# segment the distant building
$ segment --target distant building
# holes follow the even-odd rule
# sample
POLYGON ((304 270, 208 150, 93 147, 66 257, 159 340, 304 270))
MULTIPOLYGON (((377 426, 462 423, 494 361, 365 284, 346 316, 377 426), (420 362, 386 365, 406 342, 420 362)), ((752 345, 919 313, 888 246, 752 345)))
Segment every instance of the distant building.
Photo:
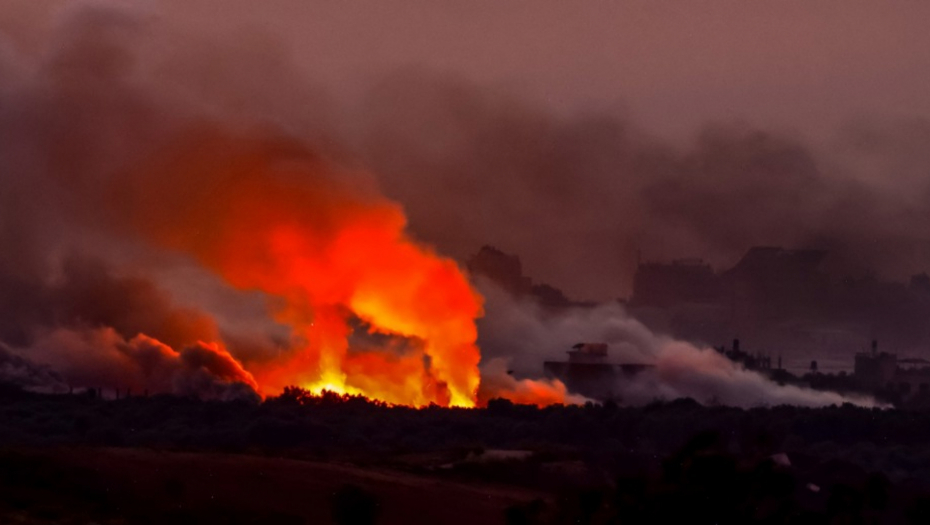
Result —
POLYGON ((735 266, 724 274, 729 278, 742 278, 763 282, 790 282, 797 288, 799 282, 820 282, 823 276, 818 269, 826 256, 827 252, 822 250, 792 250, 779 247, 763 246, 756 246, 749 249, 735 266))
POLYGON ((920 368, 898 368, 892 380, 892 390, 898 394, 902 399, 906 401, 915 396, 921 395, 924 396, 930 395, 930 368, 924 367, 920 368))
MULTIPOLYGON (((741 349, 739 339, 734 339, 732 345, 731 349, 727 350, 724 346, 718 347, 715 349, 732 361, 739 364, 744 368, 748 370, 759 371, 768 371, 772 369, 772 362, 771 357, 760 353, 751 354, 741 349)), ((778 369, 781 369, 780 357, 779 362, 778 369)))
POLYGON ((604 343, 577 343, 568 352, 569 356, 568 361, 546 361, 543 366, 546 377, 560 380, 565 383, 569 390, 590 398, 601 400, 615 399, 619 382, 655 367, 647 364, 613 363, 608 360, 608 345, 604 343))
POLYGON ((873 341, 871 351, 858 353, 855 357, 855 365, 854 378, 861 386, 875 392, 880 392, 894 399, 899 403, 907 404, 922 403, 926 405, 930 400, 930 367, 928 361, 918 358, 898 359, 897 355, 878 351, 877 346, 877 341, 873 341))
POLYGON ((701 259, 676 259, 669 263, 645 262, 639 265, 635 275, 633 293, 628 303, 628 311, 651 329, 700 344, 713 344, 736 332, 758 345, 791 356, 816 354, 826 356, 840 355, 878 335, 896 347, 912 352, 918 352, 930 346, 930 325, 922 321, 930 315, 930 275, 914 275, 909 285, 883 282, 867 277, 860 278, 831 276, 823 268, 828 253, 822 250, 790 249, 774 246, 753 246, 732 267, 717 272, 701 259))
POLYGON ((561 290, 545 283, 534 283, 532 279, 524 275, 521 261, 518 256, 508 254, 492 246, 483 246, 476 254, 467 261, 467 268, 472 275, 486 277, 513 296, 520 298, 531 298, 544 307, 555 309, 567 308, 574 306, 586 306, 588 303, 580 303, 569 300, 561 290))
POLYGON ((572 350, 568 351, 569 357, 569 363, 602 363, 606 361, 608 349, 607 343, 578 343, 572 347, 572 350))
POLYGON ((483 246, 479 252, 468 261, 467 265, 469 272, 475 275, 484 275, 512 294, 517 296, 532 292, 532 282, 530 278, 523 275, 522 264, 518 256, 507 254, 492 246, 483 246))
POLYGON ((884 352, 878 352, 877 341, 873 341, 871 351, 857 353, 855 356, 854 377, 863 387, 874 390, 888 388, 893 389, 893 384, 898 368, 897 355, 884 352))
POLYGON ((787 319, 807 318, 823 303, 829 289, 829 278, 818 269, 826 255, 825 251, 813 250, 790 250, 778 247, 757 246, 750 249, 734 267, 721 274, 722 293, 726 298, 730 311, 732 328, 740 333, 759 334, 787 319))

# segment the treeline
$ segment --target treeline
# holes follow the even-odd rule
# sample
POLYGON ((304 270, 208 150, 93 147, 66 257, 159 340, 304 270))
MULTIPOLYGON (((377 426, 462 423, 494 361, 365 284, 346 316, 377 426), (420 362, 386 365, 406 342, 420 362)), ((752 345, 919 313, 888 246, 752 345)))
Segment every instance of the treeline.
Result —
POLYGON ((537 408, 493 399, 485 409, 414 408, 390 406, 363 398, 329 393, 317 397, 295 388, 259 403, 242 401, 218 402, 162 395, 105 400, 83 395, 43 395, 8 389, 0 390, 0 444, 140 446, 190 450, 255 451, 289 449, 317 457, 345 455, 376 458, 408 453, 449 450, 514 449, 559 453, 600 463, 669 454, 693 435, 714 431, 725 441, 726 449, 738 454, 767 455, 784 452, 826 459, 837 458, 898 478, 913 476, 930 482, 930 411, 866 409, 848 405, 815 409, 786 406, 746 409, 719 406, 707 407, 686 399, 633 408, 612 404, 537 408))
POLYGON ((163 395, 106 400, 86 395, 44 395, 0 388, 0 445, 15 451, 18 447, 71 446, 145 447, 172 450, 269 454, 429 471, 433 475, 526 486, 561 496, 516 506, 507 511, 507 523, 636 523, 659 517, 696 523, 783 522, 828 523, 840 518, 846 523, 893 520, 920 523, 930 515, 930 412, 860 408, 850 405, 814 409, 784 406, 747 409, 704 405, 685 399, 634 408, 612 404, 537 408, 495 399, 484 409, 411 408, 391 406, 362 398, 328 393, 317 397, 295 387, 262 402, 212 402, 163 395), (531 455, 503 461, 479 461, 483 453, 498 449, 527 451, 531 455))

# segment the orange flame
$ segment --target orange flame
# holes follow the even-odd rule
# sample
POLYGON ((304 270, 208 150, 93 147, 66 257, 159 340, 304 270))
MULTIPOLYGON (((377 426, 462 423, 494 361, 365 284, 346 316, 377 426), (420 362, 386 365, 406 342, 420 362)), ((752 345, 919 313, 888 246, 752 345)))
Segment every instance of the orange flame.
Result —
POLYGON ((140 176, 129 178, 115 196, 143 231, 163 245, 189 253, 236 288, 261 290, 279 301, 274 318, 292 327, 297 351, 271 363, 250 366, 263 394, 276 393, 291 384, 319 393, 324 390, 360 395, 388 402, 408 405, 475 406, 478 400, 480 356, 475 321, 482 313, 482 298, 474 291, 456 263, 413 241, 405 233, 406 220, 400 207, 378 195, 352 174, 337 173, 298 145, 283 141, 233 139, 212 131, 187 140, 140 176), (351 317, 362 319, 372 332, 405 337, 419 344, 406 345, 402 351, 349 348, 351 317))

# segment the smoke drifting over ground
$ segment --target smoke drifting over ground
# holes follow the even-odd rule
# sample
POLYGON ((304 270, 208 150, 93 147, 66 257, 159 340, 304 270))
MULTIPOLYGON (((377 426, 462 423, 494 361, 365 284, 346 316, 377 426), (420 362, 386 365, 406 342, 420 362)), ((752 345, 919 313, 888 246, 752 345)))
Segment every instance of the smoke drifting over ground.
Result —
POLYGON ((495 370, 510 368, 516 375, 534 377, 541 373, 541 360, 565 361, 565 351, 578 342, 587 341, 606 342, 610 344, 610 361, 617 363, 631 363, 655 365, 653 369, 619 381, 610 387, 624 404, 641 405, 657 400, 669 400, 688 397, 703 403, 745 407, 782 405, 815 406, 850 403, 866 406, 877 406, 872 399, 846 397, 835 393, 778 385, 757 373, 743 369, 711 348, 702 348, 653 333, 637 321, 628 316, 619 304, 613 303, 591 308, 584 307, 555 312, 542 309, 534 300, 518 300, 489 281, 482 280, 479 288, 485 297, 486 317, 479 322, 480 344, 485 358, 495 370))
POLYGON ((95 330, 80 330, 58 329, 40 337, 25 351, 30 360, 53 368, 73 384, 90 385, 142 394, 148 391, 223 400, 256 397, 257 384, 251 375, 218 344, 197 343, 177 351, 153 338, 140 334, 128 341, 108 327, 95 330))

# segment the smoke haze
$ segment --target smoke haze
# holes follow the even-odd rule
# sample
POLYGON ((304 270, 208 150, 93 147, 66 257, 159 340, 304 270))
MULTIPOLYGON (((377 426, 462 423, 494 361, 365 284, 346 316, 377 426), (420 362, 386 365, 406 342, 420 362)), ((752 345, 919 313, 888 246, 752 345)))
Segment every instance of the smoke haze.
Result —
MULTIPOLYGON (((44 52, 46 82, 70 85, 64 104, 112 108, 127 130, 145 144, 167 123, 194 112, 243 123, 262 123, 286 130, 349 164, 370 168, 387 194, 405 205, 414 233, 448 253, 463 259, 488 242, 522 255, 530 273, 581 298, 601 299, 628 296, 637 254, 649 260, 701 256, 719 267, 732 264, 749 245, 829 248, 836 273, 862 273, 870 269, 897 279, 926 270, 930 257, 930 236, 925 229, 928 159, 925 146, 930 137, 925 96, 916 96, 925 57, 911 52, 925 36, 902 11, 872 9, 865 3, 844 4, 841 17, 832 19, 790 3, 776 12, 752 1, 728 11, 734 20, 728 26, 704 13, 683 26, 684 14, 620 6, 597 14, 582 9, 570 17, 545 1, 514 46, 506 68, 485 52, 465 58, 439 29, 453 24, 447 10, 422 5, 420 24, 370 8, 353 14, 333 6, 269 2, 263 18, 245 20, 235 7, 220 15, 205 2, 154 2, 137 14, 88 14, 74 6, 58 14, 46 4, 11 3, 8 19, 22 22, 9 33, 4 70, 32 69, 44 52), (578 72, 559 82, 529 59, 531 47, 554 20, 572 20, 586 27, 557 47, 550 70, 578 72), (736 46, 764 20, 772 41, 736 46), (424 47, 402 35, 436 32, 437 42, 424 47), (355 24, 357 37, 340 49, 335 34, 355 24), (140 88, 146 97, 157 96, 159 111, 139 106, 140 88), (626 98, 630 111, 597 103, 626 98), (669 123, 690 122, 667 140, 669 123), (537 97, 540 88, 561 90, 559 96, 537 97), (608 35, 618 39, 608 47, 592 45, 608 35), (598 57, 588 63, 565 59, 565 55, 598 57), (616 48, 617 65, 600 55, 616 48), (573 272, 576 260, 585 260, 586 272, 573 272), (305 20, 311 28, 298 32, 294 20, 305 20), (870 48, 859 46, 865 35, 873 35, 870 48), (713 55, 719 62, 696 72, 713 55), (209 14, 210 30, 198 30, 209 14), (609 32, 600 25, 610 20, 616 23, 609 32), (76 21, 106 16, 107 22, 76 21), (826 35, 842 45, 827 46, 826 35), (93 24, 93 35, 80 36, 93 24)), ((504 20, 483 37, 461 33, 466 46, 491 46, 519 12, 503 6, 496 14, 504 20)), ((478 23, 495 10, 474 7, 452 16, 478 23)))
MULTIPOLYGON (((241 173, 238 190, 272 194, 289 215, 306 188, 352 189, 346 200, 366 215, 381 213, 396 231, 405 231, 403 215, 381 193, 403 205, 413 235, 462 260, 488 242, 522 254, 530 274, 566 289, 572 296, 602 300, 628 295, 637 258, 700 257, 725 266, 754 243, 831 249, 830 265, 837 273, 876 270, 898 279, 930 267, 930 172, 928 108, 921 89, 922 57, 897 52, 925 38, 912 25, 920 17, 873 13, 861 3, 827 32, 811 15, 778 15, 777 29, 801 20, 789 48, 818 50, 794 65, 775 44, 724 53, 719 66, 685 56, 691 38, 707 37, 701 53, 724 48, 751 28, 761 7, 739 7, 732 30, 713 38, 721 22, 698 23, 697 37, 684 37, 692 24, 661 10, 622 18, 631 28, 645 18, 662 27, 668 46, 652 46, 642 30, 616 31, 625 52, 619 65, 596 53, 589 64, 566 65, 615 32, 599 25, 586 32, 584 14, 567 20, 573 48, 550 58, 534 32, 512 49, 499 40, 519 13, 507 12, 476 59, 468 58, 478 37, 469 33, 466 48, 450 51, 450 38, 466 30, 444 31, 430 7, 422 7, 424 33, 391 32, 412 22, 386 17, 377 7, 356 16, 331 5, 298 9, 292 2, 269 2, 268 19, 245 24, 244 3, 233 2, 219 14, 204 2, 152 2, 139 9, 96 2, 12 2, 0 11, 0 194, 0 339, 37 367, 59 365, 65 380, 106 387, 118 378, 83 369, 67 349, 131 371, 129 387, 225 397, 228 384, 256 387, 240 364, 260 367, 292 349, 293 336, 248 284, 233 287, 219 279, 191 288, 183 276, 222 271, 225 252, 188 249, 230 235, 216 217, 247 225, 248 217, 233 214, 236 197, 224 192, 229 182, 208 169, 225 156, 249 162, 249 147, 270 155, 291 180, 272 190, 241 173), (810 116, 791 124, 772 115, 807 115, 824 101, 834 133, 812 139, 810 116), (836 34, 843 43, 870 18, 875 46, 831 48, 821 40, 836 34), (838 64, 835 77, 823 73, 823 87, 800 86, 788 96, 778 90, 827 64, 838 64), (306 35, 275 12, 307 13, 306 35), (377 36, 387 34, 397 41, 365 59, 377 36), (338 31, 352 33, 343 56, 333 50, 338 31), (449 32, 432 51, 417 36, 449 32), (245 327, 229 320, 256 312, 261 320, 245 327), (494 61, 494 46, 517 50, 494 61), (680 86, 688 79, 704 79, 690 91, 680 86), (856 100, 880 100, 862 112, 856 100), (372 60, 383 65, 359 77, 372 60), (749 72, 751 79, 718 89, 749 72), (287 169, 294 159, 307 169, 287 169)), ((702 401, 821 404, 829 401, 818 394, 787 389, 776 391, 711 354, 652 334, 611 306, 550 321, 516 306, 489 309, 480 336, 491 357, 509 357, 522 375, 537 376, 542 355, 566 348, 594 324, 624 357, 660 360, 657 383, 626 393, 631 400, 692 394, 702 401), (703 371, 690 380, 681 376, 683 368, 703 371)), ((547 2, 527 27, 529 33, 549 27, 565 13, 547 2)), ((294 214, 296 222, 328 225, 328 210, 312 207, 294 214)), ((485 21, 488 15, 462 7, 462 19, 485 21)))
MULTIPOLYGON (((369 174, 339 168, 325 157, 326 140, 308 137, 298 110, 307 99, 287 100, 288 90, 297 94, 301 83, 259 53, 248 59, 229 49, 236 62, 215 61, 211 48, 191 59, 178 59, 176 43, 148 13, 97 5, 67 10, 37 68, 11 84, 9 99, 16 102, 2 125, 13 139, 2 153, 12 170, 6 174, 39 190, 25 202, 34 206, 6 216, 5 230, 35 244, 27 268, 40 268, 30 280, 10 278, 34 308, 12 321, 12 340, 30 360, 53 367, 79 386, 118 385, 209 397, 228 397, 226 385, 254 393, 260 386, 241 363, 260 371, 263 394, 279 392, 287 384, 364 395, 395 403, 473 406, 479 382, 474 320, 481 312, 480 302, 457 265, 407 236, 402 208, 381 196, 369 174), (165 293, 145 278, 111 277, 109 267, 79 261, 87 252, 119 264, 119 272, 151 273, 151 260, 203 268, 218 277, 218 287, 266 294, 268 327, 278 322, 292 328, 286 348, 256 355, 238 344, 231 355, 221 343, 220 328, 211 315, 173 305, 165 293), (398 353, 349 349, 350 317, 360 317, 371 332, 415 338, 421 343, 398 353), (263 84, 241 74, 246 61, 268 75, 263 84), (49 232, 28 229, 46 212, 49 232)), ((229 342, 255 341, 255 334, 232 335, 229 342)))
POLYGON ((368 149, 373 167, 385 176, 387 191, 407 205, 413 228, 452 253, 474 252, 483 241, 522 255, 530 274, 564 287, 571 295, 595 299, 628 296, 637 258, 667 260, 678 257, 702 257, 718 267, 730 266, 751 245, 768 245, 831 250, 828 264, 836 274, 876 271, 899 280, 928 268, 930 230, 926 229, 928 182, 925 175, 930 167, 920 145, 928 143, 930 126, 921 121, 872 127, 863 124, 845 131, 837 150, 828 151, 805 144, 800 137, 731 124, 707 125, 689 145, 681 146, 652 137, 626 119, 609 116, 557 118, 509 98, 486 93, 464 83, 423 73, 395 77, 376 90, 368 149))

